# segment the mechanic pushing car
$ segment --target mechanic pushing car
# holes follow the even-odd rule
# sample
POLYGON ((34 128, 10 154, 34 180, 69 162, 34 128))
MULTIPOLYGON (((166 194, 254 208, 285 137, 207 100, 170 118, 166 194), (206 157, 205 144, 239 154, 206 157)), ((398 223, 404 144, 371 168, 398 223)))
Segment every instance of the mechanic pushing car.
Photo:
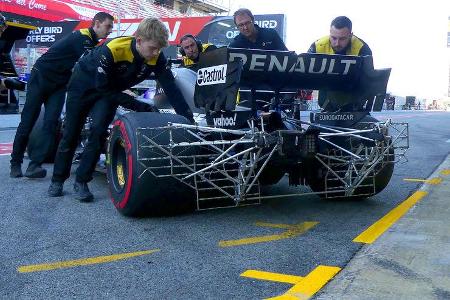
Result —
POLYGON ((199 41, 191 34, 186 34, 180 38, 180 53, 182 56, 182 66, 187 67, 191 67, 198 62, 200 57, 200 53, 208 52, 217 48, 215 45, 208 43, 203 44, 199 41))
POLYGON ((254 16, 250 10, 245 8, 241 8, 236 11, 233 16, 235 25, 237 26, 240 32, 228 46, 232 48, 241 48, 254 49, 287 51, 288 50, 284 43, 275 30, 270 28, 260 28, 255 22, 254 16))
MULTIPOLYGON (((138 101, 123 91, 154 75, 168 96, 177 114, 181 115, 193 122, 193 115, 182 94, 176 85, 171 71, 167 64, 167 59, 160 50, 168 45, 168 30, 162 22, 155 18, 146 18, 140 23, 134 37, 118 37, 96 48, 79 60, 75 67, 69 83, 66 106, 67 112, 63 136, 58 148, 55 160, 52 181, 48 191, 49 196, 54 197, 63 196, 63 183, 69 177, 73 156, 78 144, 78 138, 89 113, 92 120, 90 134, 76 173, 76 178, 74 186, 75 198, 83 202, 89 202, 93 200, 93 196, 88 187, 87 183, 92 180, 92 175, 104 144, 108 127, 113 119, 118 105, 129 104, 138 101)), ((151 111, 153 107, 143 108, 138 106, 138 111, 151 111)))
POLYGON ((66 86, 70 78, 74 65, 83 54, 96 46, 100 39, 106 38, 112 31, 114 17, 104 12, 100 12, 95 15, 89 28, 76 31, 52 45, 48 51, 39 58, 33 66, 28 84, 25 104, 21 116, 21 120, 15 136, 11 158, 11 168, 10 177, 16 178, 22 176, 21 166, 26 148, 28 143, 30 134, 39 116, 43 103, 45 107, 44 121, 42 130, 43 134, 37 148, 30 154, 30 162, 24 176, 31 178, 42 178, 46 176, 46 170, 41 167, 48 153, 55 143, 56 130, 64 103, 66 91, 66 86))
MULTIPOLYGON (((308 53, 337 54, 343 55, 366 56, 366 55, 371 56, 372 52, 368 45, 361 39, 352 34, 352 22, 347 16, 339 16, 332 20, 330 27, 330 34, 315 41, 308 50, 308 53)), ((333 92, 331 91, 327 93, 321 90, 318 101, 320 107, 328 111, 334 111, 341 107, 345 110, 349 110, 344 106, 349 106, 345 99, 348 98, 342 93, 333 92)))

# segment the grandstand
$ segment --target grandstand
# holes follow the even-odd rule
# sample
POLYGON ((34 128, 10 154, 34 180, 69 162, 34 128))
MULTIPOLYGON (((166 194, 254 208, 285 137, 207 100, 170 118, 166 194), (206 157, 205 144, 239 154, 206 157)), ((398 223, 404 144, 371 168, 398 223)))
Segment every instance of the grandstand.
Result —
POLYGON ((154 4, 152 0, 127 0, 123 1, 119 0, 103 0, 99 1, 93 0, 59 0, 62 2, 73 4, 85 5, 99 10, 105 10, 112 14, 121 18, 133 18, 156 17, 160 18, 163 17, 182 17, 186 15, 178 11, 159 5, 154 4))

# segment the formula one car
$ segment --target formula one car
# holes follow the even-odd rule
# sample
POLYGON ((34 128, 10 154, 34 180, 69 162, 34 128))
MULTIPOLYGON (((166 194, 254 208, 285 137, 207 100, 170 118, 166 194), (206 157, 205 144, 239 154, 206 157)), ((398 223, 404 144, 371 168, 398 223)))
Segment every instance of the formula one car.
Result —
POLYGON ((113 123, 107 149, 107 175, 112 201, 119 212, 128 216, 167 213, 180 208, 193 207, 199 210, 219 207, 258 204, 262 199, 294 195, 263 195, 260 186, 276 184, 287 174, 290 185, 308 185, 313 193, 325 198, 339 199, 353 197, 363 199, 378 193, 386 187, 392 175, 395 163, 403 157, 408 147, 408 124, 389 121, 380 122, 369 114, 374 109, 380 111, 391 69, 374 70, 371 57, 361 57, 317 54, 297 54, 290 52, 221 48, 204 54, 200 60, 197 73, 187 69, 174 69, 176 80, 190 106, 196 114, 196 124, 192 124, 182 116, 166 113, 128 113, 121 116, 113 123), (338 110, 311 113, 309 120, 304 120, 294 113, 296 102, 282 95, 293 93, 299 89, 314 89, 344 98, 344 104, 337 104, 338 110), (260 93, 273 95, 269 105, 258 105, 260 93))

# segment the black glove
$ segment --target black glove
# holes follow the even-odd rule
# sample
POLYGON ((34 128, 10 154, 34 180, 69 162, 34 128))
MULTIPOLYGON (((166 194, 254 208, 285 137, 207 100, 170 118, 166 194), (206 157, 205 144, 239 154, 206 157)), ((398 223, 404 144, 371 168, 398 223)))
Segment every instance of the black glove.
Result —
POLYGON ((135 108, 134 110, 138 112, 159 112, 159 111, 156 107, 156 106, 146 103, 135 100, 135 108))
POLYGON ((157 108, 154 106, 150 104, 137 100, 132 96, 126 93, 121 92, 119 93, 115 93, 113 97, 111 97, 113 101, 114 101, 119 105, 129 110, 132 110, 138 112, 159 112, 157 108))
POLYGON ((15 90, 24 91, 26 86, 26 82, 20 80, 16 78, 4 78, 3 80, 4 84, 7 89, 11 89, 15 90))
POLYGON ((195 124, 195 119, 194 121, 193 115, 189 115, 185 117, 193 124, 195 124))

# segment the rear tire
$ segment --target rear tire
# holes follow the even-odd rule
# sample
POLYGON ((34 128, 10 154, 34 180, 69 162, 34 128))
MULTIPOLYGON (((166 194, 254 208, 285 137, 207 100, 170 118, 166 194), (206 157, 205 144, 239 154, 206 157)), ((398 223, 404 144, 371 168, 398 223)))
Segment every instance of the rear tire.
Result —
MULTIPOLYGON (((386 147, 390 147, 389 152, 385 157, 381 167, 376 173, 374 177, 374 186, 370 187, 360 187, 355 190, 353 196, 346 196, 340 193, 334 193, 326 194, 328 193, 318 194, 322 198, 342 199, 357 200, 362 200, 377 194, 383 190, 388 184, 392 176, 394 169, 394 149, 391 145, 391 141, 386 138, 385 143, 386 147)), ((343 190, 343 183, 337 180, 330 186, 327 187, 326 183, 328 170, 320 163, 316 161, 315 168, 317 171, 315 178, 310 181, 309 185, 314 192, 324 192, 331 189, 342 188, 343 190)), ((359 123, 355 124, 354 128, 364 129, 365 123, 370 123, 379 122, 370 115, 363 118, 359 123)), ((362 181, 362 185, 367 184, 371 184, 371 179, 367 179, 362 181)), ((349 145, 345 145, 346 149, 349 145)), ((328 174, 328 175, 333 176, 335 175, 328 174)))
MULTIPOLYGON (((194 189, 172 177, 157 177, 148 170, 145 171, 138 159, 137 128, 150 128, 161 131, 152 139, 159 145, 167 144, 169 140, 169 134, 167 130, 156 128, 166 126, 168 122, 190 124, 187 119, 179 115, 152 113, 147 113, 129 113, 119 117, 113 124, 108 144, 107 159, 107 176, 112 202, 120 213, 127 216, 160 215, 177 213, 193 207, 195 195, 194 189)), ((149 159, 162 158, 161 152, 140 148, 140 156, 149 159)), ((182 134, 173 134, 174 142, 188 141, 182 134)), ((160 161, 151 164, 167 164, 168 160, 160 161)), ((190 154, 183 151, 184 156, 190 154)))

